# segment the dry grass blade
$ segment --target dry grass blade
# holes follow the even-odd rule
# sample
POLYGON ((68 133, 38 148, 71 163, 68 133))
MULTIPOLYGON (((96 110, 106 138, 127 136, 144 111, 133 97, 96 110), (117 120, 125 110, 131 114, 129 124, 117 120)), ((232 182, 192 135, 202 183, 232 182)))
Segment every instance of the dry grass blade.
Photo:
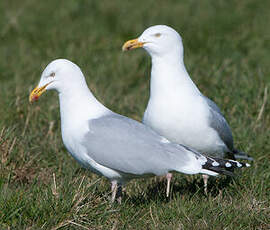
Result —
POLYGON ((157 228, 157 226, 156 222, 153 217, 152 211, 152 207, 150 205, 150 214, 151 218, 153 221, 155 227, 157 228))
POLYGON ((263 102, 258 114, 256 121, 256 123, 261 119, 265 108, 266 102, 267 104, 268 91, 268 87, 266 86, 264 90, 264 93, 263 102))
POLYGON ((83 176, 83 177, 76 192, 73 198, 72 202, 74 202, 77 198, 79 195, 80 189, 85 178, 85 176, 83 176))
POLYGON ((53 178, 52 193, 53 195, 58 198, 59 196, 59 192, 58 194, 57 189, 56 180, 55 173, 53 173, 53 178))
POLYGON ((68 223, 75 225, 84 229, 91 230, 92 230, 92 229, 82 225, 73 221, 68 221, 68 223))
POLYGON ((57 225, 56 227, 52 228, 52 230, 57 230, 65 226, 69 225, 70 221, 71 220, 66 220, 62 222, 57 225))
POLYGON ((0 134, 0 145, 1 159, 1 163, 4 164, 8 161, 8 158, 12 152, 16 143, 17 139, 17 137, 14 137, 14 138, 10 140, 11 139, 4 137, 8 134, 8 130, 4 127, 3 127, 0 134), (11 145, 10 143, 11 141, 11 145))
POLYGON ((31 111, 32 110, 28 109, 28 113, 26 118, 24 128, 22 133, 22 137, 24 137, 26 131, 29 123, 29 120, 31 115, 31 111))

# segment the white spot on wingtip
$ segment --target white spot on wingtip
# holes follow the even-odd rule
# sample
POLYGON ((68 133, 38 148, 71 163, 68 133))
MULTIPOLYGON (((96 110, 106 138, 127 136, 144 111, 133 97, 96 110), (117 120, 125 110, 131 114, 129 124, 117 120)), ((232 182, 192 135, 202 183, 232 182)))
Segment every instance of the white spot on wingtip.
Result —
POLYGON ((246 167, 249 167, 252 166, 248 163, 246 163, 246 167))
POLYGON ((170 143, 170 141, 164 137, 162 137, 161 140, 162 143, 170 143))
POLYGON ((242 167, 242 164, 238 162, 237 163, 237 167, 242 167))
POLYGON ((216 166, 215 167, 220 165, 218 162, 214 161, 213 163, 212 161, 212 166, 216 166))
POLYGON ((201 165, 205 165, 207 161, 207 158, 203 156, 201 159, 201 165))
POLYGON ((232 162, 236 163, 237 167, 242 167, 242 164, 237 161, 233 160, 230 160, 230 162, 232 162))
POLYGON ((230 162, 229 164, 228 162, 224 165, 227 167, 231 167, 232 166, 230 162))

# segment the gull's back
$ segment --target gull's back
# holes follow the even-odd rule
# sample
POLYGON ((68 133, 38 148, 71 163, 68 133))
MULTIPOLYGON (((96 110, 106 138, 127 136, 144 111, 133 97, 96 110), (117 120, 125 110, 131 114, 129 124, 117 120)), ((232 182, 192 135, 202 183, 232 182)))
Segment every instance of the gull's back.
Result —
POLYGON ((136 121, 114 113, 95 119, 89 121, 89 132, 84 136, 83 145, 87 148, 89 156, 98 163, 111 169, 125 173, 136 175, 152 174, 159 175, 163 175, 170 171, 181 171, 187 173, 198 173, 201 167, 195 159, 197 153, 195 153, 180 145, 172 143, 160 136, 150 128, 136 121))

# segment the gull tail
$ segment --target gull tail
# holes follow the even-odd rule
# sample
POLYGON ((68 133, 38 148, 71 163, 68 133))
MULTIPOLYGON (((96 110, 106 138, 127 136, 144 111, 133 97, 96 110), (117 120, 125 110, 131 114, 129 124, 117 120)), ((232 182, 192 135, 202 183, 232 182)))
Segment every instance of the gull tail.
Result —
POLYGON ((217 174, 222 174, 232 176, 234 175, 232 171, 237 168, 250 167, 250 164, 246 163, 239 162, 234 160, 229 160, 216 158, 206 157, 206 161, 202 162, 202 168, 201 173, 210 175, 215 176, 219 175, 217 174))
POLYGON ((254 159, 246 153, 244 152, 242 152, 236 149, 234 149, 232 153, 233 153, 235 159, 241 159, 246 160, 253 161, 254 159))

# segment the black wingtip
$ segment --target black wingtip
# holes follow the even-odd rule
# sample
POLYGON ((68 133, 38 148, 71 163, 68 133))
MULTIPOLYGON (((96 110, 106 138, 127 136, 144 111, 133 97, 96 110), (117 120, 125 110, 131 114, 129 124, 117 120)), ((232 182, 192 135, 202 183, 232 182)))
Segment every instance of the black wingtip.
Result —
POLYGON ((234 169, 246 167, 250 167, 250 164, 236 161, 234 160, 229 160, 216 158, 206 157, 207 161, 204 163, 203 168, 217 173, 231 176, 235 175, 233 173, 233 171, 234 169))

